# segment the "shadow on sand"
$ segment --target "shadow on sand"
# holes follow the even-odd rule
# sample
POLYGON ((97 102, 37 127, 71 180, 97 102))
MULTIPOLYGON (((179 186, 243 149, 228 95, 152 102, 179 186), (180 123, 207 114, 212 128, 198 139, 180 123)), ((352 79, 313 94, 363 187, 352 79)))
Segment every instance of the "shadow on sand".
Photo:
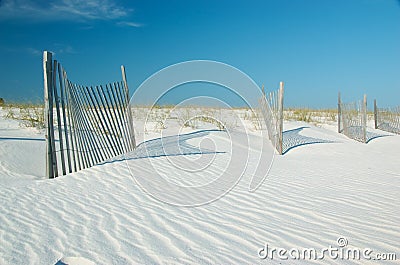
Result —
POLYGON ((133 151, 121 156, 116 157, 99 164, 113 163, 114 162, 126 160, 131 160, 147 158, 153 158, 171 156, 198 155, 203 154, 214 154, 227 153, 225 152, 221 152, 204 148, 195 147, 187 142, 188 140, 206 136, 211 132, 225 132, 220 130, 203 130, 195 132, 152 139, 139 144, 133 151))
POLYGON ((22 138, 16 137, 0 137, 0 141, 45 141, 45 139, 43 138, 24 138, 20 137, 22 138))
POLYGON ((322 143, 334 143, 334 141, 327 140, 323 139, 310 137, 301 135, 299 134, 302 130, 306 128, 311 128, 309 127, 300 127, 295 129, 284 131, 283 134, 282 151, 283 149, 282 155, 286 154, 289 151, 297 147, 313 144, 322 143))
POLYGON ((368 143, 373 140, 379 138, 384 137, 391 136, 393 135, 384 134, 380 134, 372 132, 367 131, 366 136, 367 140, 366 138, 366 143, 368 143))

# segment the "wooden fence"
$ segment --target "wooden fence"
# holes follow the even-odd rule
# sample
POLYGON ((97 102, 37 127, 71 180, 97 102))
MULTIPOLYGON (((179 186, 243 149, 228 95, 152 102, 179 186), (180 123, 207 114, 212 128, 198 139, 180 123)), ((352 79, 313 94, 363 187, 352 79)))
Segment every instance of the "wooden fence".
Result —
POLYGON ((367 97, 365 94, 362 101, 358 101, 349 103, 344 103, 341 101, 340 92, 338 98, 338 132, 343 134, 350 138, 358 141, 363 143, 367 143, 367 97))
POLYGON ((399 106, 392 108, 378 108, 376 100, 374 100, 374 111, 375 129, 378 129, 398 134, 400 134, 400 106, 399 106))
POLYGON ((263 90, 263 96, 259 100, 260 107, 262 116, 263 116, 268 132, 269 139, 270 139, 278 153, 281 154, 283 153, 282 143, 283 141, 283 108, 284 90, 284 86, 283 82, 280 82, 280 88, 265 95, 264 87, 263 90))
POLYGON ((113 157, 133 150, 136 146, 131 111, 129 103, 129 93, 124 66, 121 66, 123 81, 96 86, 87 86, 77 85, 68 80, 66 72, 59 62, 52 59, 52 52, 45 51, 43 57, 44 79, 45 117, 46 135, 46 175, 49 179, 90 167, 113 157))

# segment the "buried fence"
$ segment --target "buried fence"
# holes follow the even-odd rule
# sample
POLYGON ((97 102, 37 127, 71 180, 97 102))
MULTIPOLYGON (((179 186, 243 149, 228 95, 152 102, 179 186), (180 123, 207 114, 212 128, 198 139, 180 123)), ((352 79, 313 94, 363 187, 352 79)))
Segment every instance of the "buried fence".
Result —
POLYGON ((343 134, 350 138, 358 141, 363 143, 367 142, 367 106, 367 98, 365 94, 363 100, 358 101, 349 103, 345 103, 341 102, 340 92, 338 98, 338 132, 343 134))
POLYGON ((262 116, 263 116, 268 131, 268 135, 278 153, 281 154, 283 153, 282 143, 283 141, 283 97, 284 87, 283 82, 280 82, 280 87, 278 90, 270 92, 266 94, 263 87, 263 96, 259 100, 260 107, 262 116))
POLYGON ((375 129, 378 129, 398 134, 400 134, 400 106, 399 106, 392 108, 378 108, 377 105, 376 100, 374 100, 374 111, 375 129))
POLYGON ((60 63, 52 59, 52 53, 45 51, 43 57, 45 110, 46 142, 46 174, 47 178, 53 178, 93 166, 110 158, 133 150, 136 146, 132 119, 132 115, 129 103, 129 92, 126 79, 125 68, 121 66, 123 81, 96 86, 83 86, 72 83, 60 63))

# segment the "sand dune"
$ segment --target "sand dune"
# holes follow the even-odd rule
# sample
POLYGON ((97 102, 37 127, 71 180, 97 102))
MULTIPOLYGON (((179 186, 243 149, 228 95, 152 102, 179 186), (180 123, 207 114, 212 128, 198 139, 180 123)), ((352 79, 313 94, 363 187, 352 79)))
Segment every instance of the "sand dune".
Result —
MULTIPOLYGON (((286 130, 294 130, 287 134, 287 152, 282 156, 276 156, 267 178, 255 192, 248 192, 257 162, 256 148, 249 148, 250 158, 243 176, 232 190, 219 199, 198 207, 180 207, 161 202, 143 190, 134 177, 153 179, 155 169, 172 183, 182 185, 202 185, 210 182, 228 166, 231 156, 231 146, 224 131, 196 131, 181 138, 173 137, 145 142, 134 152, 85 170, 52 180, 41 178, 36 171, 44 170, 43 161, 36 162, 44 158, 44 144, 37 132, 27 129, 9 130, 13 125, 2 119, 2 124, 8 123, 10 128, 0 130, 1 173, 0 196, 0 264, 91 264, 149 264, 280 264, 286 262, 279 259, 260 259, 257 252, 267 244, 272 248, 312 248, 319 249, 337 245, 337 239, 342 236, 348 240, 348 248, 371 248, 374 252, 397 253, 397 264, 399 259, 400 225, 400 165, 399 160, 400 136, 373 130, 374 133, 389 135, 371 140, 368 144, 361 144, 336 133, 333 126, 326 125, 322 128, 298 122, 285 123, 286 130), (194 170, 185 174, 176 167, 194 170), (178 141, 183 143, 183 149, 175 149, 178 141), (210 144, 201 145, 202 139, 208 138, 210 144), (22 136, 25 140, 11 139, 22 136)), ((333 260, 326 256, 324 260, 288 260, 288 264, 296 263, 335 264, 375 264, 377 261, 359 260, 333 260)), ((255 131, 251 136, 255 147, 261 140, 255 131)))

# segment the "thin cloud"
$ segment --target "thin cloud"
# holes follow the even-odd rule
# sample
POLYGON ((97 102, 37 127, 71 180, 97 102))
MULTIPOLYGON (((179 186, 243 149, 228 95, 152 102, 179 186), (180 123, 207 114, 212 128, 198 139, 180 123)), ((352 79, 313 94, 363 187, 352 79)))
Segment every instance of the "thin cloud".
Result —
POLYGON ((42 53, 43 52, 39 50, 34 48, 28 47, 30 48, 26 48, 26 51, 31 54, 35 56, 41 55, 42 53))
POLYGON ((69 20, 73 21, 106 20, 118 20, 128 17, 133 10, 119 6, 111 0, 101 0, 97 1, 93 0, 54 0, 48 1, 14 0, 0 0, 0 19, 34 19, 39 21, 42 20, 69 20))
POLYGON ((42 51, 33 47, 18 47, 12 46, 14 47, 0 47, 2 49, 10 53, 17 53, 21 54, 22 53, 31 55, 36 56, 40 56, 42 53, 42 51))
MULTIPOLYGON (((0 47, 8 52, 13 53, 23 53, 28 54, 34 56, 40 56, 42 55, 44 50, 42 50, 32 47, 0 47)), ((51 49, 48 48, 44 49, 50 51, 54 54, 75 54, 79 53, 72 47, 73 46, 56 43, 56 44, 51 45, 51 49)))
POLYGON ((133 22, 125 21, 120 21, 122 22, 118 22, 117 25, 120 26, 134 27, 136 28, 145 26, 142 24, 133 22))
POLYGON ((73 47, 69 45, 60 44, 56 43, 58 44, 54 44, 55 49, 57 53, 64 54, 76 54, 78 53, 73 47))

